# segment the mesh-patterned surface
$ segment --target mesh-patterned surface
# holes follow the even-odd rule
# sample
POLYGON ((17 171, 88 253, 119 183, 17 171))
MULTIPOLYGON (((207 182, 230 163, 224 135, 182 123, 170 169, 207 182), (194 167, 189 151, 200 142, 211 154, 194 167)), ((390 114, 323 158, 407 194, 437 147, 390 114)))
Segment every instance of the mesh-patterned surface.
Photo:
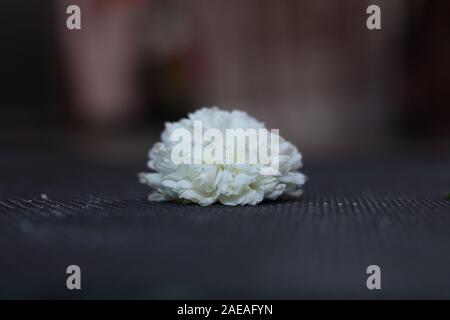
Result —
POLYGON ((267 202, 255 207, 240 207, 181 205, 169 203, 151 203, 146 200, 147 189, 137 183, 136 172, 145 168, 139 164, 118 165, 100 160, 54 155, 32 157, 13 153, 0 156, 1 177, 0 182, 0 297, 51 298, 85 297, 90 298, 411 298, 450 298, 450 201, 444 199, 443 193, 450 190, 450 158, 435 157, 425 160, 410 156, 335 163, 307 163, 305 171, 309 177, 304 197, 297 201, 267 202), (67 290, 65 269, 69 264, 78 264, 82 270, 82 290, 77 292, 67 290), (369 292, 366 287, 366 267, 372 264, 380 265, 382 272, 382 290, 369 292))

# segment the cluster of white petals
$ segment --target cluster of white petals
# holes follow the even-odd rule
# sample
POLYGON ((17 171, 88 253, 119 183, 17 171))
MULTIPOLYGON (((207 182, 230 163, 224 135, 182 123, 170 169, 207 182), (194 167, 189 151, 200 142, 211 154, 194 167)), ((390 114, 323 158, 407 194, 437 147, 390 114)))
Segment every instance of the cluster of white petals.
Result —
MULTIPOLYGON (((161 142, 156 143, 150 151, 148 165, 152 172, 139 174, 141 182, 148 185, 153 189, 149 197, 150 201, 176 201, 184 203, 195 203, 205 206, 218 202, 229 206, 244 205, 255 205, 266 199, 276 199, 283 194, 296 197, 302 194, 301 186, 305 183, 305 176, 298 171, 302 165, 302 157, 297 148, 292 144, 279 137, 279 155, 268 155, 278 157, 278 174, 270 175, 261 174, 262 164, 225 164, 221 163, 181 164, 175 164, 170 157, 175 144, 171 139, 171 133, 180 127, 193 133, 194 127, 194 121, 202 121, 204 131, 210 128, 217 129, 225 133, 225 129, 264 129, 265 125, 244 112, 238 111, 225 111, 215 107, 200 109, 177 122, 167 123, 161 137, 161 142)), ((203 148, 207 148, 211 142, 204 142, 203 148)))

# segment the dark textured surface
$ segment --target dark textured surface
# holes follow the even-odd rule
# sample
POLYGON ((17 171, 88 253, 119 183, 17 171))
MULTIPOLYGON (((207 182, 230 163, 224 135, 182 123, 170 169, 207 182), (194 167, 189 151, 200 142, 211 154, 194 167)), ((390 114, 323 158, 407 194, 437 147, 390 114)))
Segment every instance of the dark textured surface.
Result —
POLYGON ((297 201, 266 202, 256 207, 226 207, 219 205, 205 208, 194 205, 185 206, 169 203, 151 203, 146 200, 147 189, 137 183, 136 172, 145 169, 141 163, 122 165, 100 159, 54 154, 34 156, 13 152, 0 155, 0 297, 7 298, 238 298, 450 298, 450 201, 444 199, 443 193, 450 190, 450 162, 448 157, 432 156, 419 158, 412 155, 333 161, 325 163, 307 162, 305 170, 309 177, 304 197, 297 201), (72 263, 82 268, 82 290, 78 292, 67 291, 65 268, 72 263), (382 291, 366 290, 366 267, 375 263, 382 268, 382 291))

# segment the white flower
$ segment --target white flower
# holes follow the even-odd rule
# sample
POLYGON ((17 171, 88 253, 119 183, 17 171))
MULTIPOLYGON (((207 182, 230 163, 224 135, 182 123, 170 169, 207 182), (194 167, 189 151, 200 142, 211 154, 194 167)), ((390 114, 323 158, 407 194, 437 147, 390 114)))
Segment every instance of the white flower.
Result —
MULTIPOLYGON (((155 144, 149 153, 150 159, 147 166, 155 172, 139 174, 140 181, 150 186, 153 190, 149 197, 150 201, 163 201, 167 200, 178 201, 185 203, 195 203, 204 206, 219 202, 225 205, 256 205, 264 199, 276 199, 283 194, 298 196, 302 193, 301 187, 305 182, 305 176, 297 170, 302 166, 302 156, 294 145, 279 137, 279 155, 269 153, 269 169, 276 159, 278 163, 278 174, 266 175, 261 174, 264 165, 259 163, 255 164, 227 164, 214 162, 206 165, 206 158, 199 164, 183 164, 176 165, 171 159, 172 151, 176 143, 171 140, 172 133, 177 129, 185 129, 192 133, 194 132, 194 121, 201 121, 204 131, 208 129, 217 129, 224 133, 226 129, 265 129, 265 125, 242 111, 224 111, 215 107, 200 109, 177 122, 167 123, 161 137, 162 141, 155 144)), ((202 141, 204 149, 212 146, 213 141, 202 141)), ((249 146, 245 152, 255 152, 255 147, 249 146)))

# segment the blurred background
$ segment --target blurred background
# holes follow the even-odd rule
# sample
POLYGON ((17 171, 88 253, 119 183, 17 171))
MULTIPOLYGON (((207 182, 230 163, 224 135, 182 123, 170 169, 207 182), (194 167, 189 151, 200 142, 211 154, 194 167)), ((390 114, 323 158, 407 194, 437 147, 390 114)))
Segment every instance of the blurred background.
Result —
POLYGON ((450 18, 450 1, 434 0, 42 0, 0 0, 0 298, 92 297, 221 298, 311 298, 450 297, 450 237, 449 203, 443 196, 450 191, 450 18), (138 183, 137 173, 146 170, 147 152, 158 139, 166 121, 175 121, 201 106, 246 110, 298 146, 304 156, 304 173, 310 178, 300 201, 270 202, 257 207, 232 208, 218 205, 207 208, 146 201, 150 188, 138 183), (65 287, 67 265, 77 264, 83 268, 83 290, 75 295, 65 287), (378 263, 383 269, 383 291, 378 294, 366 289, 366 266, 378 263), (381 30, 366 29, 366 8, 374 3, 381 7, 381 30), (67 8, 71 3, 81 6, 81 30, 66 29, 67 8))
POLYGON ((265 122, 269 128, 280 128, 281 134, 308 155, 321 157, 330 155, 378 152, 405 148, 448 149, 450 138, 450 86, 449 1, 417 0, 372 1, 352 0, 333 1, 319 0, 232 0, 222 1, 200 0, 191 1, 173 0, 42 0, 38 1, 2 0, 0 7, 1 50, 0 141, 2 148, 55 148, 97 153, 121 161, 138 157, 144 165, 146 151, 157 140, 165 121, 175 121, 199 107, 217 105, 227 109, 242 109, 265 122), (369 31, 366 27, 366 7, 374 3, 381 7, 382 30, 369 31), (82 29, 69 31, 66 26, 68 4, 80 5, 82 29))

